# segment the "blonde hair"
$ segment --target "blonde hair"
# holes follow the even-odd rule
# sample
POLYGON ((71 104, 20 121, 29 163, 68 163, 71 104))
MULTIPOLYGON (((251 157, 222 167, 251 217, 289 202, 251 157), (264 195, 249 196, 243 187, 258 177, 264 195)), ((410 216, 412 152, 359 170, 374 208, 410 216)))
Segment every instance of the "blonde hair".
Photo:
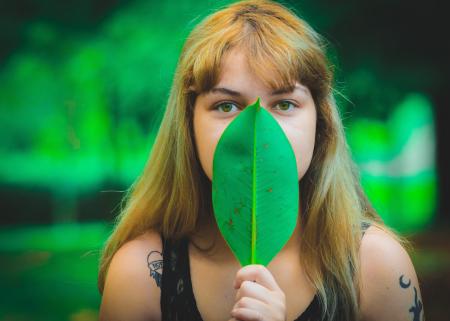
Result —
POLYGON ((108 267, 114 254, 123 244, 150 229, 157 231, 165 238, 178 239, 194 233, 201 215, 212 215, 211 198, 211 183, 201 168, 196 152, 193 136, 192 116, 196 95, 212 88, 219 80, 222 58, 231 48, 238 47, 247 52, 249 68, 266 84, 272 88, 290 87, 298 80, 310 89, 317 109, 316 143, 310 168, 300 182, 302 245, 302 262, 309 278, 316 288, 321 302, 322 316, 332 320, 357 320, 359 295, 358 286, 359 258, 358 254, 361 238, 361 223, 371 223, 387 230, 367 199, 360 185, 356 168, 349 155, 343 128, 333 94, 333 72, 325 56, 326 45, 324 40, 304 21, 283 5, 268 0, 250 0, 232 4, 210 15, 195 27, 188 37, 181 52, 164 116, 149 159, 142 174, 133 185, 126 197, 126 206, 118 217, 114 231, 107 241, 101 256, 98 285, 102 293, 108 267))

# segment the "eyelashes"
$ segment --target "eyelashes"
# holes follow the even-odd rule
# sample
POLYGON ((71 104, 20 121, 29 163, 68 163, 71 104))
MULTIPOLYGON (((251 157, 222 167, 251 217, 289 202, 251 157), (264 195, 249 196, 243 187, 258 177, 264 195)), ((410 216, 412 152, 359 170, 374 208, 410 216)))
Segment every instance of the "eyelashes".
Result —
MULTIPOLYGON (((216 111, 220 111, 220 108, 225 106, 228 107, 232 106, 237 107, 237 104, 236 104, 232 102, 224 101, 226 102, 221 102, 214 105, 212 109, 216 111)), ((227 110, 229 111, 224 111, 224 113, 228 113, 231 111, 227 110)), ((238 107, 237 109, 239 109, 238 107)))
MULTIPOLYGON (((231 114, 233 109, 233 107, 235 107, 235 111, 240 110, 242 110, 236 102, 230 101, 222 101, 215 104, 210 109, 219 112, 223 114, 231 114)), ((281 100, 276 102, 272 108, 276 110, 278 110, 283 113, 288 113, 293 111, 297 108, 299 108, 298 104, 295 103, 289 100, 281 100), (280 106, 279 109, 275 107, 280 106)))

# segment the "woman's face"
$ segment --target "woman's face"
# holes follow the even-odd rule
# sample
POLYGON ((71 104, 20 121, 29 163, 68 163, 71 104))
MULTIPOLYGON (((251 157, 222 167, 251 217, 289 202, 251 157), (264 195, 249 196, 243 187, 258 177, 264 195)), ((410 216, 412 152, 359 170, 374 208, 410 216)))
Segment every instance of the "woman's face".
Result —
POLYGON ((299 181, 303 176, 309 167, 312 158, 315 140, 316 120, 316 110, 314 101, 308 88, 298 83, 292 92, 277 93, 268 88, 249 70, 245 60, 245 55, 236 50, 232 50, 224 57, 221 76, 217 85, 210 91, 198 95, 195 102, 193 121, 195 140, 197 147, 197 152, 203 169, 211 181, 214 152, 221 135, 226 128, 237 116, 242 109, 253 103, 260 97, 260 105, 268 111, 278 122, 290 142, 296 157, 299 181))

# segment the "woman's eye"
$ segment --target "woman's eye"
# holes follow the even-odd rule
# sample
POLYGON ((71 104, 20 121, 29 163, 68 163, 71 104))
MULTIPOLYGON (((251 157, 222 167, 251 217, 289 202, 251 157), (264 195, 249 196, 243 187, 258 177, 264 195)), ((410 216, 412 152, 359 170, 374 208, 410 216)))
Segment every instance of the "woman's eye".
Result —
POLYGON ((292 106, 294 109, 296 106, 294 104, 288 101, 282 101, 275 105, 279 107, 276 109, 278 109, 282 111, 288 111, 290 106, 292 106))
MULTIPOLYGON (((223 102, 216 104, 212 109, 217 110, 223 113, 230 113, 239 110, 239 107, 237 107, 237 104, 230 102, 223 102), (232 109, 235 108, 234 110, 232 109)), ((296 106, 295 104, 289 101, 280 101, 275 105, 274 109, 277 109, 283 112, 293 111, 292 110, 297 107, 296 106)))
POLYGON ((229 102, 223 102, 225 103, 220 103, 215 106, 214 109, 218 110, 222 109, 223 112, 228 113, 233 109, 233 106, 237 108, 236 105, 236 104, 229 102))

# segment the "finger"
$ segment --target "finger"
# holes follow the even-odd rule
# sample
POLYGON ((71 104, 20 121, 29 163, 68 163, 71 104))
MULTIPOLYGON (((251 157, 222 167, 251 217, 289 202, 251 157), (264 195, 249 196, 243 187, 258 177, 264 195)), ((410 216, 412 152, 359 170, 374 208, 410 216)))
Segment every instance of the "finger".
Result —
POLYGON ((235 289, 240 288, 243 281, 254 281, 259 284, 273 291, 277 291, 281 290, 279 287, 272 274, 267 268, 262 265, 247 265, 242 268, 237 272, 234 285, 235 289))
POLYGON ((262 320, 262 316, 268 315, 268 306, 264 303, 256 299, 247 297, 243 297, 233 307, 231 315, 235 318, 241 320, 245 320, 252 319, 251 316, 255 317, 255 316, 259 317, 255 320, 262 320), (254 311, 251 314, 250 311, 254 311))
POLYGON ((243 321, 261 321, 264 319, 263 318, 262 314, 258 311, 246 308, 239 308, 232 311, 232 315, 236 320, 243 321))
POLYGON ((236 303, 238 301, 243 297, 249 297, 262 301, 267 304, 271 301, 270 297, 274 297, 273 296, 270 290, 269 290, 265 287, 255 282, 249 281, 243 281, 239 289, 236 293, 235 299, 236 303))

